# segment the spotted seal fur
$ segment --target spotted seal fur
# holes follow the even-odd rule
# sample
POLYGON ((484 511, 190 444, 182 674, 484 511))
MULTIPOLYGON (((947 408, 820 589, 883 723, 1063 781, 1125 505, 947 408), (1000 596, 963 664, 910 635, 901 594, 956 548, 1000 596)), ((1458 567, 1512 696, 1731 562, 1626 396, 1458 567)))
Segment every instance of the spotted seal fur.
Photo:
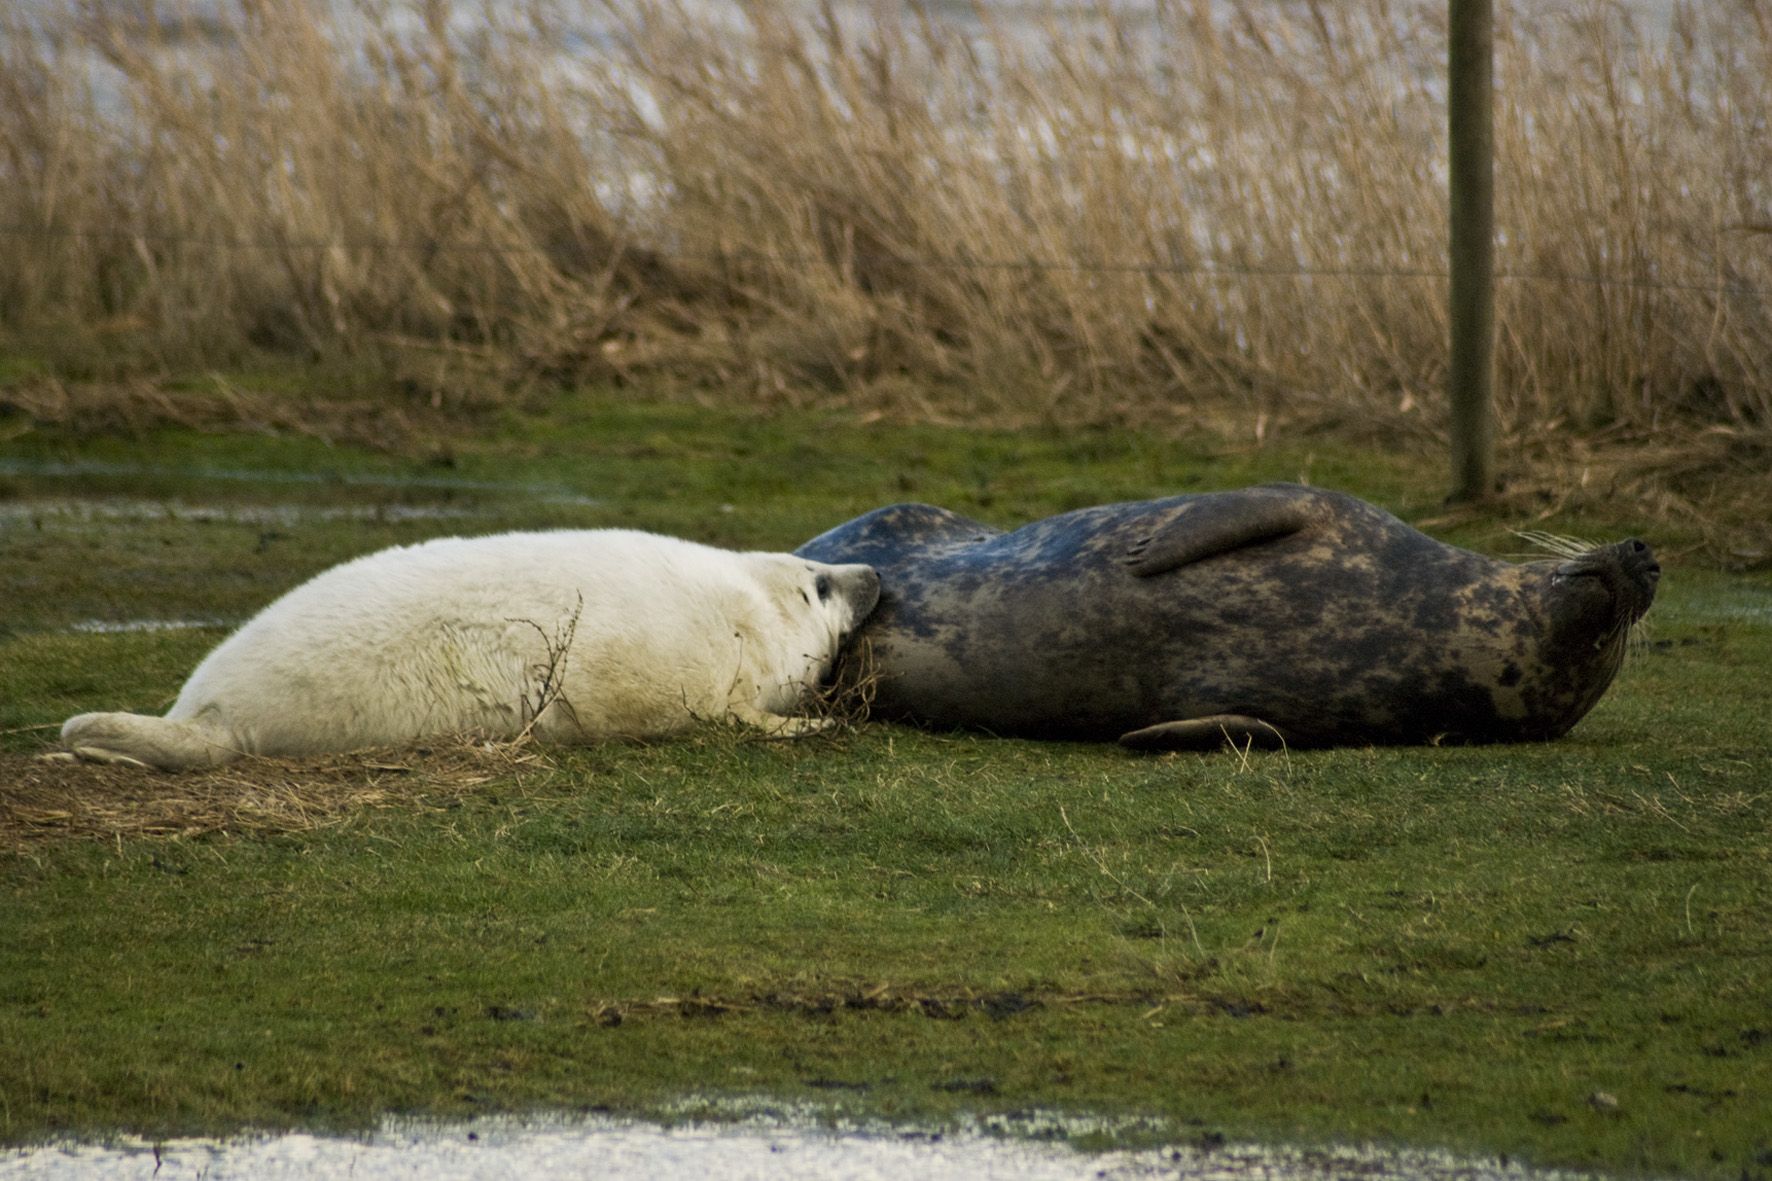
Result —
POLYGON ((1633 539, 1553 560, 1512 563, 1444 544, 1354 496, 1294 485, 1274 485, 1080 509, 1004 532, 931 505, 905 504, 879 509, 824 533, 795 552, 816 562, 869 564, 881 575, 882 599, 840 662, 852 678, 870 652, 875 717, 1059 739, 1113 739, 1137 748, 1209 748, 1225 742, 1302 746, 1544 740, 1562 736, 1595 705, 1621 665, 1630 629, 1652 603, 1661 570, 1649 545, 1633 539))

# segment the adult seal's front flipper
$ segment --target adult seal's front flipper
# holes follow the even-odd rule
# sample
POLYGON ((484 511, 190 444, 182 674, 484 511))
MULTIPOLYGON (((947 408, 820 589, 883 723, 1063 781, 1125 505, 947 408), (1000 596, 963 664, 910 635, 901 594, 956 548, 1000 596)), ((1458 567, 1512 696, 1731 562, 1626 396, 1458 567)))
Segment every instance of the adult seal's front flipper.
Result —
POLYGON ((1152 532, 1135 540, 1121 559, 1130 572, 1139 577, 1154 576, 1234 550, 1286 537, 1312 525, 1320 516, 1315 498, 1295 485, 1268 485, 1244 490, 1205 494, 1188 500, 1152 532))
POLYGON ((1168 722, 1129 732, 1120 736, 1119 743, 1130 749, 1145 751, 1162 751, 1181 750, 1210 751, 1229 745, 1237 748, 1280 749, 1292 745, 1284 731, 1258 718, 1234 714, 1219 714, 1197 718, 1168 722))

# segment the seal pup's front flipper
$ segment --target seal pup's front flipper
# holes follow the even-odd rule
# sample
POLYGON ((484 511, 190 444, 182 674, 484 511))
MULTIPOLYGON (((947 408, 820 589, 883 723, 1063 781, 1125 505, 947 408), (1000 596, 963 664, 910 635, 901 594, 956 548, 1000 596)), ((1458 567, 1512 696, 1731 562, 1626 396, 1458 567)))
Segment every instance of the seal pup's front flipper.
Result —
POLYGON ((1121 559, 1134 576, 1150 577, 1230 551, 1284 537, 1310 526, 1318 517, 1316 500, 1305 488, 1289 485, 1270 485, 1243 490, 1203 494, 1187 502, 1176 514, 1150 534, 1137 538, 1121 559))
POLYGON ((1131 749, 1153 751, 1180 750, 1214 750, 1227 744, 1242 749, 1282 749, 1291 744, 1284 731, 1260 719, 1245 715, 1220 714, 1162 723, 1120 735, 1119 743, 1131 749))
POLYGON ((754 727, 770 738, 790 739, 825 732, 836 727, 838 722, 834 718, 794 716, 773 713, 750 705, 736 704, 730 707, 729 716, 734 724, 754 727))

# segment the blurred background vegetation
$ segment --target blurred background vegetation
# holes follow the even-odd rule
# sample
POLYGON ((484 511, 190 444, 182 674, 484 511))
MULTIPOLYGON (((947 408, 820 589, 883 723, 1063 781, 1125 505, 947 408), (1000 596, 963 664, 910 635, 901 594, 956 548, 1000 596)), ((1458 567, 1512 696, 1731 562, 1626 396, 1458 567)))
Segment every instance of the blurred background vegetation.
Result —
MULTIPOLYGON (((297 0, 286 4, 26 4, 0 18, 0 393, 14 422, 107 423, 102 384, 317 357, 380 376, 377 399, 436 410, 500 404, 586 381, 734 405, 843 407, 905 421, 1116 425, 1264 440, 1276 432, 1338 432, 1352 442, 1433 450, 1445 439, 1445 4, 1439 0, 1204 0, 1147 5, 845 5, 774 0, 715 6, 651 0, 508 5, 297 0)), ((1530 509, 1630 503, 1647 519, 1712 521, 1711 552, 1731 566, 1766 562, 1772 466, 1772 15, 1761 2, 1650 5, 1594 0, 1499 11, 1497 40, 1498 402, 1504 474, 1530 509)), ((182 413, 177 391, 154 395, 164 416, 182 413)))

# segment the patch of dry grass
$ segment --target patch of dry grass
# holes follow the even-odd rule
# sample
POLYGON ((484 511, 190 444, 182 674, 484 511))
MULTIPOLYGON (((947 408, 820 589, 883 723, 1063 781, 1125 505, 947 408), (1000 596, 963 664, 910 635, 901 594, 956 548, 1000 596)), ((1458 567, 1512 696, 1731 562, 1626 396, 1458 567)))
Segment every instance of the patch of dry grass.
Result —
MULTIPOLYGON (((0 855, 21 853, 40 843, 62 839, 194 838, 219 834, 256 835, 304 832, 348 824, 377 809, 399 809, 408 814, 447 810, 495 785, 500 794, 524 794, 544 789, 564 775, 545 744, 526 729, 513 740, 488 740, 469 735, 441 738, 414 747, 299 757, 247 756, 220 768, 174 772, 0 752, 0 855)), ((831 720, 832 728, 794 741, 817 743, 853 733, 865 720, 874 684, 872 673, 826 690, 809 703, 809 715, 831 720)), ((780 742, 782 738, 738 724, 705 721, 673 740, 687 747, 729 751, 739 744, 780 742)))
POLYGON ((462 742, 416 750, 372 752, 298 759, 251 757, 218 769, 174 773, 97 764, 58 762, 31 756, 0 754, 0 854, 25 852, 41 842, 64 838, 119 840, 142 837, 192 838, 217 834, 250 835, 302 832, 344 824, 369 809, 398 808, 410 812, 443 809, 497 780, 521 790, 526 781, 553 771, 553 764, 530 744, 462 742))
MULTIPOLYGON (((440 0, 403 8, 311 1, 230 9, 200 23, 125 5, 88 6, 27 37, 13 16, 0 81, 0 324, 75 326, 94 342, 143 338, 167 365, 261 348, 424 357, 434 390, 498 364, 520 377, 665 375, 765 405, 824 398, 912 418, 1193 425, 1203 419, 1257 436, 1289 421, 1434 438, 1444 429, 1444 5, 1437 0, 1159 5, 1138 13, 1067 9, 1043 23, 942 20, 909 6, 854 11, 778 0, 690 9, 662 0, 472 12, 440 0), (95 54, 126 109, 105 111, 83 81, 95 54)), ((1576 496, 1590 475, 1677 512, 1760 495, 1739 485, 1772 451, 1772 139, 1772 21, 1758 4, 1682 5, 1667 37, 1646 37, 1614 2, 1545 7, 1498 28, 1499 416, 1522 481, 1576 496)))

